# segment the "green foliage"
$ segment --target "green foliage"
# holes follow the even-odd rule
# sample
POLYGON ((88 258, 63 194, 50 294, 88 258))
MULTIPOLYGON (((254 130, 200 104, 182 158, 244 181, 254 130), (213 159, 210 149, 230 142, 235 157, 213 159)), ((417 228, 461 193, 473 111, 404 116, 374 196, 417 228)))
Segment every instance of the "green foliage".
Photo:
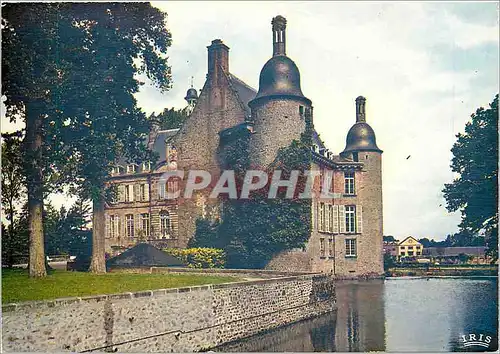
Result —
POLYGON ((90 207, 81 201, 77 201, 68 211, 64 206, 57 210, 50 204, 46 205, 44 212, 45 251, 47 255, 55 255, 62 254, 73 255, 82 258, 86 258, 90 257, 91 249, 91 230, 85 228, 89 221, 90 207))
POLYGON ((383 236, 383 241, 386 242, 394 242, 396 241, 394 237, 391 235, 387 235, 389 236, 383 236))
POLYGON ((225 256, 224 251, 220 249, 199 247, 199 248, 176 249, 174 248, 164 249, 163 251, 171 255, 180 259, 186 265, 191 268, 224 268, 225 262, 225 256))
POLYGON ((165 108, 161 113, 157 115, 153 114, 149 117, 149 120, 156 123, 161 130, 165 130, 174 129, 180 128, 184 122, 188 118, 187 108, 177 110, 174 108, 165 108))
MULTIPOLYGON (((25 198, 25 180, 23 172, 23 158, 21 144, 22 133, 18 131, 10 134, 2 134, 2 165, 1 174, 2 208, 8 224, 8 229, 2 230, 2 256, 5 264, 12 267, 14 260, 14 252, 18 253, 24 243, 25 235, 19 231, 19 222, 15 222, 18 214, 16 206, 22 203, 25 198)), ((4 229, 3 222, 1 227, 4 229)))
POLYGON ((450 184, 446 184, 443 190, 449 212, 460 210, 462 214, 462 219, 459 226, 461 230, 468 230, 475 233, 484 232, 489 252, 494 259, 498 259, 498 214, 497 210, 498 190, 498 93, 488 109, 478 108, 465 127, 465 132, 457 134, 457 140, 451 149, 453 156, 451 170, 461 175, 450 184))
MULTIPOLYGON (((70 183, 81 198, 93 200, 96 210, 102 210, 104 201, 112 196, 104 187, 110 168, 120 158, 135 162, 155 159, 146 148, 145 142, 151 123, 137 106, 135 96, 141 84, 139 77, 148 77, 162 92, 170 88, 171 73, 166 52, 171 43, 171 36, 166 27, 166 14, 146 3, 10 3, 2 7, 2 53, 2 93, 6 98, 6 115, 10 120, 23 119, 26 123, 25 168, 32 205, 29 212, 40 209, 43 189, 48 186, 60 186, 70 183), (43 178, 48 173, 58 178, 50 183, 43 183, 43 178)), ((103 235, 97 235, 96 242, 99 268, 104 268, 103 235)), ((36 230, 36 238, 43 245, 42 230, 36 230)), ((38 257, 43 249, 36 248, 38 257)))
POLYGON ((391 255, 387 253, 384 253, 384 271, 388 271, 389 269, 394 267, 396 263, 394 257, 391 255))
POLYGON ((218 236, 218 230, 219 222, 214 222, 210 220, 206 219, 196 219, 196 229, 194 237, 190 239, 188 243, 188 247, 196 247, 196 244, 212 245, 212 247, 216 248, 220 248, 225 245, 221 241, 218 236))

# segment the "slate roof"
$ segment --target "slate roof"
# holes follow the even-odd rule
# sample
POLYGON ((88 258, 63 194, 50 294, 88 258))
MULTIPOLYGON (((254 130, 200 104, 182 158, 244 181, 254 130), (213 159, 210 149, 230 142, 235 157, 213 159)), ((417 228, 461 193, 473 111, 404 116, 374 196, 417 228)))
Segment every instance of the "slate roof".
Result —
POLYGON ((250 115, 250 109, 247 103, 256 97, 257 91, 253 88, 238 78, 233 74, 229 73, 228 76, 231 85, 235 91, 246 112, 249 117, 250 115))
POLYGON ((117 256, 116 256, 107 260, 106 265, 108 267, 120 267, 129 268, 148 266, 184 266, 184 264, 178 259, 158 249, 152 245, 147 243, 140 243, 117 256))
POLYGON ((158 153, 159 155, 158 163, 166 160, 166 154, 165 141, 169 141, 172 137, 176 135, 179 130, 177 127, 177 129, 163 130, 158 131, 153 144, 152 150, 158 153))

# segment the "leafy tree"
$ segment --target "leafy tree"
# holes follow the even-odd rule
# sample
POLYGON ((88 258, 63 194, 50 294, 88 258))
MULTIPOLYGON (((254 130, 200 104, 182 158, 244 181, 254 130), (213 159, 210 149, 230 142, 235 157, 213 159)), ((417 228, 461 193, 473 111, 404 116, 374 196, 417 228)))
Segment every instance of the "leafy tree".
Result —
POLYGON ((175 129, 180 128, 188 116, 187 108, 177 110, 174 108, 165 108, 159 115, 152 114, 149 119, 157 124, 161 130, 175 129))
POLYGON ((11 134, 2 134, 2 166, 1 173, 2 207, 6 215, 6 219, 9 221, 8 230, 5 235, 7 236, 2 243, 2 250, 5 250, 6 264, 11 268, 14 260, 13 258, 15 230, 15 218, 18 213, 15 206, 20 204, 24 196, 24 187, 25 179, 23 173, 23 161, 21 147, 21 143, 22 133, 19 131, 11 134))
POLYGON ((391 255, 387 253, 384 253, 384 270, 387 271, 395 266, 396 262, 395 261, 394 256, 391 255))
POLYGON ((44 160, 64 177, 63 182, 72 182, 80 197, 93 201, 93 257, 91 267, 94 272, 105 272, 104 253, 104 205, 113 192, 107 189, 105 183, 112 164, 120 158, 133 162, 151 159, 144 143, 150 124, 143 112, 138 109, 133 95, 140 89, 137 74, 144 74, 162 90, 170 88, 170 68, 167 64, 166 51, 171 42, 171 36, 165 26, 165 14, 147 3, 46 3, 42 4, 7 4, 4 9, 4 21, 3 61, 7 112, 11 119, 22 118, 26 123, 26 167, 31 236, 30 275, 44 276, 40 263, 43 259, 43 236, 42 221, 44 160))
POLYGON ((30 243, 30 276, 40 277, 46 275, 43 242, 43 230, 42 217, 44 190, 43 191, 44 158, 50 155, 49 151, 57 152, 62 150, 44 148, 44 141, 47 142, 47 116, 55 113, 54 108, 51 104, 54 98, 51 89, 57 82, 58 63, 57 58, 57 39, 55 35, 55 30, 58 25, 58 21, 55 10, 60 4, 5 4, 2 8, 2 69, 3 73, 2 82, 2 93, 5 97, 6 115, 10 120, 23 119, 26 125, 26 133, 23 146, 24 156, 24 173, 27 179, 30 243))
POLYGON ((452 246, 460 247, 475 246, 485 246, 485 240, 484 236, 481 236, 474 233, 467 229, 463 229, 456 233, 451 236, 451 240, 452 246))
POLYGON ((446 184, 443 191, 447 204, 446 208, 450 211, 460 210, 462 214, 462 219, 459 227, 461 231, 468 230, 475 233, 484 232, 490 255, 496 260, 498 256, 498 214, 497 210, 498 190, 498 93, 488 109, 478 108, 465 127, 465 132, 457 134, 457 140, 451 150, 454 156, 451 163, 451 170, 461 175, 450 184, 446 184))
POLYGON ((383 241, 386 242, 394 242, 396 241, 394 237, 391 235, 387 235, 389 236, 383 236, 383 241))
POLYGON ((89 230, 85 229, 88 222, 88 217, 90 214, 90 206, 79 200, 68 210, 63 206, 58 211, 49 203, 44 210, 45 244, 46 253, 50 255, 61 254, 75 255, 81 253, 88 243, 89 230))

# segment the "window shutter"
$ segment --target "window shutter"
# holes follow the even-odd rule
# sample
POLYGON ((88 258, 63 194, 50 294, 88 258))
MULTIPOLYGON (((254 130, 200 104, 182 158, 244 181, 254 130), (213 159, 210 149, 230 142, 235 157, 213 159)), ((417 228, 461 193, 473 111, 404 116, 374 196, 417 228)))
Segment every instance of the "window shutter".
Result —
POLYGON ((127 201, 132 202, 134 201, 134 185, 128 185, 127 188, 128 188, 129 196, 129 200, 127 201))
POLYGON ((339 206, 337 205, 333 205, 332 220, 332 232, 335 233, 339 233, 339 221, 338 216, 339 206))
POLYGON ((312 203, 311 212, 312 230, 315 230, 316 227, 315 226, 316 217, 315 214, 315 202, 313 201, 314 202, 310 202, 312 203))
POLYGON ((330 232, 330 221, 331 209, 331 205, 327 204, 325 204, 325 230, 326 232, 330 232))
POLYGON ((362 207, 361 205, 357 205, 356 208, 356 223, 357 221, 356 229, 357 233, 361 233, 363 232, 362 223, 362 207))
POLYGON ((346 232, 345 225, 346 227, 345 218, 345 206, 343 205, 339 205, 339 233, 343 234, 344 233, 346 232))
POLYGON ((105 234, 107 238, 111 238, 111 234, 110 221, 111 217, 110 215, 106 215, 105 221, 106 219, 106 225, 105 223, 106 230, 105 234))
POLYGON ((163 181, 163 183, 160 182, 158 185, 158 191, 159 199, 165 199, 165 193, 166 185, 163 181))
POLYGON ((319 203, 317 202, 315 202, 315 207, 314 205, 315 213, 315 230, 319 230, 319 213, 318 209, 319 207, 319 203))
POLYGON ((145 199, 143 200, 148 201, 149 201, 149 184, 147 183, 145 184, 144 185, 144 192, 145 196, 144 194, 145 199))
POLYGON ((121 202, 125 202, 125 190, 126 186, 124 185, 119 185, 118 188, 118 201, 121 202))
POLYGON ((140 201, 142 200, 142 196, 140 194, 140 184, 135 184, 134 186, 133 184, 134 194, 134 198, 136 201, 140 201))
POLYGON ((321 203, 319 205, 319 224, 318 229, 321 233, 323 231, 324 223, 324 205, 325 204, 321 203))
POLYGON ((141 218, 141 214, 136 214, 135 216, 135 220, 134 235, 137 239, 139 236, 140 230, 142 230, 142 227, 141 222, 142 222, 141 218))
POLYGON ((125 237, 126 235, 126 221, 125 217, 123 218, 120 217, 118 223, 119 226, 118 227, 119 232, 118 232, 120 237, 125 237))

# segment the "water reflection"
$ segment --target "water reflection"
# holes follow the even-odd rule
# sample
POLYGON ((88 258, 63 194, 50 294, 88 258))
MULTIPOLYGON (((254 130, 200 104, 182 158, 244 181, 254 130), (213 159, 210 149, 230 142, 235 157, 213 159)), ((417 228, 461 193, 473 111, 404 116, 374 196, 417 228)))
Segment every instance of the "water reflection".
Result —
POLYGON ((498 350, 498 307, 497 278, 395 278, 384 281, 349 281, 337 283, 337 311, 317 318, 298 323, 220 347, 216 350, 227 352, 313 352, 317 351, 362 352, 370 351, 409 352, 489 351, 498 350), (464 348, 460 336, 474 333, 492 336, 490 348, 464 348))

